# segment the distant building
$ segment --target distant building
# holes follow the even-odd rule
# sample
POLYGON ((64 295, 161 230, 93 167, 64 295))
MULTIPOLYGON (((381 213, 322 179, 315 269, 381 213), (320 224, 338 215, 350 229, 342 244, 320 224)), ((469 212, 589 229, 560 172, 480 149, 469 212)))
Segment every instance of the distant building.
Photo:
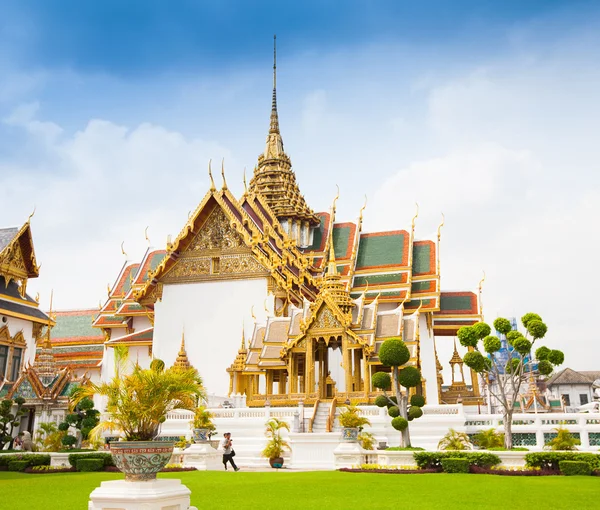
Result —
POLYGON ((566 368, 551 377, 546 383, 548 399, 561 399, 567 412, 576 411, 578 407, 589 403, 596 399, 600 398, 595 392, 596 388, 594 382, 600 380, 600 371, 576 371, 570 368, 566 368))

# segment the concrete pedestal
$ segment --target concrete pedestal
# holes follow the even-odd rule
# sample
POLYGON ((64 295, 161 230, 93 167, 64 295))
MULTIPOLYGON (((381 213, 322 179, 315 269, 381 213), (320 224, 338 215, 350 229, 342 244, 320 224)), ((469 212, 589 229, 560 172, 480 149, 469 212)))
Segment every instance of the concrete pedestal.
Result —
POLYGON ((198 470, 223 470, 222 455, 208 443, 203 443, 193 444, 185 450, 183 462, 184 467, 194 467, 198 470))
POLYGON ((87 510, 197 510, 196 507, 190 507, 190 497, 191 491, 178 480, 174 479, 158 479, 158 480, 139 482, 130 482, 123 480, 101 482, 101 486, 97 488, 91 493, 87 510))
POLYGON ((365 462, 365 452, 358 442, 342 442, 334 449, 335 463, 335 469, 346 468, 351 468, 359 466, 365 462))

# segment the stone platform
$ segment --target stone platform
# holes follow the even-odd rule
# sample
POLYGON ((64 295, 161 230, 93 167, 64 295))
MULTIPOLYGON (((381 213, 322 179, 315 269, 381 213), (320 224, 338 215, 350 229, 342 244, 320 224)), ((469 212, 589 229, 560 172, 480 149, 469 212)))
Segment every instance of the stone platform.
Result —
POLYGON ((121 480, 102 482, 100 487, 96 488, 91 494, 87 510, 198 510, 190 505, 190 490, 177 479, 161 479, 151 481, 139 482, 132 482, 121 480))

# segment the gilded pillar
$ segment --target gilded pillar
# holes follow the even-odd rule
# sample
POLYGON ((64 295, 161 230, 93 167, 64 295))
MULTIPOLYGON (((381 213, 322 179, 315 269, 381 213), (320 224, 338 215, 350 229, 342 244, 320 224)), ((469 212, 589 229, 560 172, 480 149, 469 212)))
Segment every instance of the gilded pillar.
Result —
POLYGON ((344 339, 342 343, 344 350, 344 359, 345 381, 345 389, 346 393, 350 393, 352 390, 353 379, 352 378, 352 351, 348 348, 348 344, 347 339, 344 339))
POLYGON ((305 367, 305 393, 308 394, 312 393, 314 390, 314 351, 313 338, 307 340, 307 345, 305 367))
POLYGON ((268 395, 272 395, 273 393, 273 371, 271 370, 267 370, 266 373, 266 394, 268 395))
POLYGON ((367 397, 370 391, 371 378, 370 377, 370 367, 367 362, 366 358, 363 359, 364 369, 363 377, 364 379, 364 388, 365 396, 367 397))
POLYGON ((353 386, 353 391, 360 391, 361 381, 361 349, 353 349, 354 357, 354 363, 353 386))

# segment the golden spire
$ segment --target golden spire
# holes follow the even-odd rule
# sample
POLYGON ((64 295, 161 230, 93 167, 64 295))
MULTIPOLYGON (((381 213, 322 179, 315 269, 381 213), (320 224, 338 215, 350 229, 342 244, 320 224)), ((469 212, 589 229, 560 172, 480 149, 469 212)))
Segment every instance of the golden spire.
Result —
POLYGON ((224 157, 222 160, 221 176, 222 175, 223 184, 222 189, 224 190, 228 190, 227 185, 225 177, 224 168, 224 157))
POLYGON ((188 359, 185 347, 185 341, 184 332, 182 332, 182 337, 181 346, 176 360, 173 366, 180 369, 188 369, 192 367, 188 359))
POLYGON ((416 211, 414 216, 412 219, 411 226, 413 234, 414 234, 415 224, 416 219, 418 218, 419 211, 419 207, 418 203, 415 203, 416 207, 416 211))
POLYGON ((461 364, 464 362, 463 361, 460 355, 457 350, 456 341, 456 339, 454 339, 454 351, 451 359, 450 362, 451 365, 456 364, 461 364))
POLYGON ((273 75, 273 82, 272 103, 272 107, 270 121, 270 128, 269 133, 273 133, 280 134, 279 129, 278 115, 277 108, 276 85, 276 35, 274 35, 274 52, 273 75))
POLYGON ((244 191, 244 195, 248 193, 247 183, 246 178, 246 167, 244 167, 243 176, 244 191))
POLYGON ((245 341, 244 322, 242 328, 241 344, 240 351, 245 351, 246 348, 245 341))
MULTIPOLYGON (((35 358, 35 366, 37 373, 44 385, 48 385, 53 380, 56 375, 57 371, 56 363, 51 342, 51 331, 52 327, 49 322, 47 326, 46 334, 40 347, 40 349, 35 358)), ((50 309, 48 313, 49 320, 53 320, 52 306, 53 304, 53 291, 51 291, 50 304, 50 309)))
POLYGON ((208 172, 211 184, 210 189, 211 193, 212 192, 216 191, 216 189, 212 174, 211 168, 211 164, 212 160, 210 159, 209 158, 208 172))
POLYGON ((124 249, 124 241, 122 241, 121 246, 122 255, 124 255, 127 260, 127 258, 128 256, 124 249))
POLYGON ((485 271, 483 271, 483 276, 481 280, 479 282, 478 289, 479 313, 481 316, 483 321, 483 316, 482 295, 482 287, 486 277, 485 271))
POLYGON ((151 242, 149 237, 148 235, 148 231, 149 227, 148 225, 145 229, 145 239, 147 242, 149 247, 151 246, 151 242))
POLYGON ((365 209, 367 205, 367 197, 365 194, 365 200, 364 204, 361 208, 359 214, 358 226, 358 230, 359 234, 362 230, 363 216, 363 214, 365 209))

